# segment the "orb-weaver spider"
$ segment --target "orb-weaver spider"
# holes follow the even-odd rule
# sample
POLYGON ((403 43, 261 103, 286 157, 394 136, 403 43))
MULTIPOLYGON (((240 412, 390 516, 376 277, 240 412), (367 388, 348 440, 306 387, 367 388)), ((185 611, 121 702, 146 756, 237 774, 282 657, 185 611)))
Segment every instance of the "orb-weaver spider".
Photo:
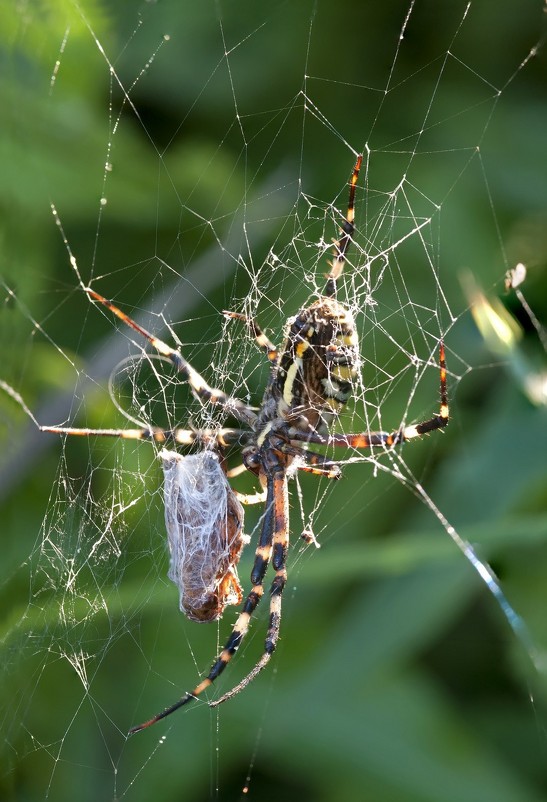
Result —
MULTIPOLYGON (((353 317, 349 309, 337 300, 337 282, 343 270, 354 231, 354 199, 362 158, 358 155, 351 178, 347 212, 336 242, 324 292, 319 298, 288 321, 285 344, 279 351, 253 319, 230 311, 226 316, 242 320, 271 364, 270 375, 258 413, 242 401, 208 385, 204 379, 180 353, 141 327, 116 306, 90 288, 85 289, 89 297, 111 310, 117 317, 147 340, 159 354, 167 358, 202 403, 219 405, 244 428, 194 431, 179 429, 169 431, 153 428, 118 430, 99 430, 41 426, 42 431, 71 435, 103 435, 172 443, 184 446, 199 442, 221 452, 225 446, 237 444, 241 447, 244 467, 256 475, 264 491, 265 508, 251 576, 252 585, 229 637, 206 677, 190 692, 149 720, 131 729, 130 734, 146 728, 196 698, 218 678, 239 647, 248 629, 250 620, 264 592, 263 582, 270 561, 275 572, 270 591, 269 623, 262 657, 241 682, 210 705, 216 706, 239 692, 265 667, 276 647, 281 621, 281 599, 287 579, 286 560, 289 541, 287 473, 290 467, 335 479, 341 474, 338 466, 323 455, 307 450, 310 444, 361 449, 376 447, 389 448, 446 426, 449 421, 444 343, 439 344, 440 386, 440 413, 420 423, 403 427, 393 432, 367 432, 352 434, 329 434, 329 424, 342 411, 350 396, 358 358, 358 343, 353 317)), ((226 481, 225 492, 232 519, 215 522, 231 549, 228 562, 217 568, 217 591, 201 606, 193 609, 195 620, 214 620, 221 615, 232 590, 239 601, 240 595, 235 568, 243 542, 240 515, 234 511, 235 495, 226 481), (230 586, 223 593, 222 584, 230 586)), ((174 492, 165 496, 169 507, 165 515, 169 531, 169 515, 175 521, 186 514, 178 500, 178 484, 174 492)), ((177 461, 170 457, 174 452, 162 452, 164 464, 171 470, 177 461)))

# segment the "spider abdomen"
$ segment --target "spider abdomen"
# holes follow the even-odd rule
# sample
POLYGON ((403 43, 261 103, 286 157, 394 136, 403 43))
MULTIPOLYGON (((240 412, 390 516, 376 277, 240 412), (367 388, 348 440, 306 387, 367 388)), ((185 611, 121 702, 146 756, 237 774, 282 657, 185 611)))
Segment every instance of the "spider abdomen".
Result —
POLYGON ((321 298, 302 311, 291 322, 278 370, 277 381, 281 398, 278 411, 281 416, 286 417, 292 413, 302 414, 314 429, 322 422, 328 423, 331 417, 340 413, 351 395, 353 381, 357 373, 358 351, 358 341, 352 314, 347 308, 332 298, 321 298))

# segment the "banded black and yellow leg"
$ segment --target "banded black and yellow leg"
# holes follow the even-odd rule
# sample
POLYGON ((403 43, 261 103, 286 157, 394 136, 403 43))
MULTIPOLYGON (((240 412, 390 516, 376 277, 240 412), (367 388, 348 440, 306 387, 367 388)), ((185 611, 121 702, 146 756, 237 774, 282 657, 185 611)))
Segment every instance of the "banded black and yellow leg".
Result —
POLYGON ((347 213, 341 228, 339 240, 334 243, 333 258, 329 264, 331 268, 330 273, 327 278, 327 282, 324 294, 329 297, 336 297, 337 281, 343 270, 354 231, 355 201, 355 191, 362 162, 362 154, 357 157, 350 181, 350 188, 347 213))
POLYGON ((251 425, 256 421, 256 414, 242 401, 226 394, 221 390, 210 387, 202 376, 187 362, 179 351, 172 348, 149 332, 134 321, 121 310, 102 296, 89 288, 85 290, 91 298, 105 306, 124 323, 145 338, 155 349, 161 355, 169 359, 178 373, 180 373, 188 383, 194 395, 201 401, 221 405, 241 422, 251 425))
POLYGON ((266 491, 262 490, 252 494, 245 494, 238 491, 234 491, 236 497, 241 504, 245 506, 253 505, 255 504, 264 503, 266 499, 266 491))
POLYGON ((447 426, 449 422, 449 407, 448 402, 446 365, 444 344, 441 340, 439 348, 440 386, 440 406, 439 413, 422 422, 405 426, 394 432, 370 432, 343 434, 332 434, 324 437, 316 432, 300 432, 296 429, 290 429, 287 433, 291 440, 296 442, 303 441, 308 443, 364 449, 375 447, 384 447, 389 448, 414 439, 447 426))
MULTIPOLYGON (((264 486, 261 490, 251 494, 242 493, 236 490, 234 491, 237 498, 242 505, 251 505, 259 503, 263 503, 266 501, 267 493, 264 486)), ((243 473, 247 473, 248 469, 243 463, 226 471, 226 476, 228 479, 236 477, 243 473)))
MULTIPOLYGON (((190 692, 185 693, 179 700, 149 720, 130 729, 129 734, 133 734, 154 724, 200 696, 222 673, 239 647, 248 630, 251 618, 263 594, 263 580, 271 558, 273 545, 272 541, 277 528, 284 519, 285 530, 288 511, 288 499, 283 469, 274 454, 271 461, 278 463, 278 469, 267 475, 266 488, 267 492, 266 509, 262 522, 261 534, 255 555, 255 559, 251 575, 252 588, 247 597, 230 635, 222 651, 213 664, 207 676, 190 692), (280 484, 285 486, 284 492, 280 484)), ((280 552, 277 547, 276 555, 280 552)))
POLYGON ((447 426, 449 422, 449 413, 446 372, 446 364, 444 343, 441 341, 439 348, 440 386, 440 406, 439 413, 422 422, 403 427, 397 431, 388 434, 384 433, 353 434, 343 435, 331 435, 328 439, 328 445, 342 445, 357 448, 367 448, 373 446, 383 445, 389 448, 398 444, 412 440, 447 426))
POLYGON ((339 467, 324 455, 306 450, 297 445, 289 444, 283 444, 280 450, 285 454, 299 459, 298 470, 320 476, 324 476, 331 479, 339 479, 341 476, 341 471, 339 467))
POLYGON ((277 363, 278 353, 277 348, 264 333, 254 318, 250 318, 243 314, 224 310, 223 313, 225 317, 239 320, 245 323, 245 324, 254 338, 258 346, 266 355, 271 364, 277 363))
POLYGON ((265 668, 276 648, 279 636, 281 620, 281 610, 282 596, 287 580, 286 561, 289 543, 288 520, 288 493, 286 477, 281 473, 274 477, 275 512, 272 563, 274 569, 276 573, 270 588, 270 602, 269 623, 262 656, 251 670, 237 685, 217 699, 210 703, 210 707, 215 707, 230 699, 246 688, 251 681, 265 668))
POLYGON ((211 668, 207 677, 198 684, 192 692, 187 692, 176 702, 149 720, 130 729, 129 734, 133 734, 151 726, 197 698, 217 679, 224 670, 237 650, 248 629, 250 619, 263 594, 263 588, 260 584, 253 587, 249 593, 232 631, 222 651, 211 668))
POLYGON ((247 431, 232 428, 197 430, 190 430, 180 429, 166 430, 155 427, 136 429, 103 429, 81 428, 50 426, 39 426, 40 431, 54 434, 87 437, 103 436, 108 437, 116 437, 121 439, 149 441, 160 443, 173 443, 184 446, 188 446, 198 443, 225 448, 239 442, 241 438, 248 435, 247 431))

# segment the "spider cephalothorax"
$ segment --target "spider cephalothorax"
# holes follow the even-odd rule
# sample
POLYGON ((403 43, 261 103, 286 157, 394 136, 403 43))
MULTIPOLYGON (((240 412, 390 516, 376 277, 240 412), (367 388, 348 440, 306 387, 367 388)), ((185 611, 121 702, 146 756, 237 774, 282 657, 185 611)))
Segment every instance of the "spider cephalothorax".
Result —
MULTIPOLYGON (((263 492, 245 497, 232 490, 218 465, 165 451, 161 453, 166 479, 166 521, 172 558, 170 576, 179 585, 181 608, 195 620, 216 620, 227 605, 239 601, 242 595, 235 567, 245 541, 239 504, 266 501, 251 577, 251 586, 228 640, 204 680, 157 716, 131 729, 132 733, 149 726, 196 698, 217 679, 241 644, 254 611, 264 593, 263 582, 270 563, 275 573, 270 588, 270 615, 263 655, 242 681, 210 705, 215 706, 239 692, 267 664, 277 644, 281 619, 281 597, 287 580, 286 561, 289 542, 288 468, 333 478, 341 476, 339 466, 324 455, 309 450, 309 445, 362 449, 391 447, 441 428, 448 424, 448 410, 444 345, 439 343, 440 383, 440 410, 428 420, 390 432, 329 433, 329 427, 348 401, 359 366, 359 348, 353 317, 349 309, 336 299, 338 279, 342 273, 354 231, 354 198, 362 157, 358 155, 351 178, 348 207, 334 251, 323 295, 288 320, 284 349, 278 350, 253 319, 231 311, 226 316, 243 321, 270 363, 270 377, 258 412, 242 401, 208 385, 204 379, 180 353, 138 325, 121 310, 93 290, 85 288, 90 297, 110 309, 123 322, 144 337, 161 356, 167 357, 201 403, 220 405, 241 427, 198 431, 179 429, 169 431, 153 428, 122 430, 96 430, 59 427, 40 427, 45 431, 83 436, 104 435, 188 446, 196 443, 221 455, 227 445, 241 446, 243 466, 257 476, 263 492), (189 556, 184 534, 190 522, 192 531, 196 517, 188 505, 192 503, 192 482, 203 489, 202 472, 212 467, 212 480, 220 501, 205 504, 205 511, 198 522, 202 529, 194 544, 194 560, 189 556), (206 590, 191 586, 192 582, 207 575, 206 590)), ((240 468, 228 472, 227 477, 236 476, 240 468)))

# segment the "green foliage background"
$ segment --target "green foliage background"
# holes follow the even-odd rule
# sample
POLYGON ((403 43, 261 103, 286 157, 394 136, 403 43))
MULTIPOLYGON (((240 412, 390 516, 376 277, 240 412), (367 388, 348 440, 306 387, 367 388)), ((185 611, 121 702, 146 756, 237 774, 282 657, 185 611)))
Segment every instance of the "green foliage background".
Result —
MULTIPOLYGON (((66 443, 67 470, 77 483, 95 459, 150 477, 150 510, 119 523, 132 531, 127 552, 95 570, 108 610, 74 609, 86 630, 68 632, 57 618, 67 577, 55 588, 38 587, 35 560, 44 558, 43 535, 52 521, 60 443, 53 438, 29 446, 28 419, 8 396, 0 397, 2 528, 0 655, 0 799, 239 799, 251 766, 250 790, 246 798, 331 800, 345 798, 399 802, 536 802, 547 797, 546 686, 486 589, 428 510, 398 482, 353 465, 329 495, 320 552, 293 556, 281 643, 273 670, 217 714, 200 705, 127 742, 127 728, 172 700, 207 667, 217 646, 213 631, 182 621, 166 574, 156 476, 137 445, 116 462, 111 444, 66 443), (76 642, 85 645, 89 695, 65 656, 76 642)), ((167 264, 182 275, 220 238, 232 236, 244 197, 260 231, 258 186, 280 186, 287 174, 294 197, 301 176, 307 193, 327 201, 344 183, 352 162, 341 135, 357 150, 365 143, 377 106, 363 101, 385 85, 408 2, 374 3, 330 2, 214 3, 43 0, 33 4, 4 2, 0 7, 0 170, 2 178, 0 237, 2 378, 18 389, 33 410, 43 409, 47 399, 74 387, 75 376, 111 327, 80 295, 49 206, 54 202, 81 270, 109 277, 100 287, 129 307, 147 308, 147 297, 168 282, 167 264), (313 84, 313 98, 341 136, 291 106, 305 72, 327 79, 313 84), (156 57, 133 90, 116 132, 111 131, 123 95, 88 29, 92 28, 126 90, 157 49, 156 57), (99 215, 106 159, 115 165, 106 208, 99 215), (215 225, 198 225, 195 212, 215 225), (248 143, 244 145, 233 99, 248 143), (222 58, 230 50, 230 75, 222 58)), ((512 605, 526 622, 541 661, 547 647, 547 432, 545 409, 530 404, 515 374, 485 347, 467 310, 458 276, 466 267, 489 292, 500 293, 505 269, 522 260, 531 268, 526 294, 539 319, 547 321, 547 48, 509 80, 543 31, 543 3, 533 0, 473 3, 456 45, 460 60, 440 69, 466 4, 417 0, 398 63, 400 85, 375 127, 376 147, 403 140, 420 128, 440 73, 444 90, 435 113, 446 122, 428 133, 431 152, 414 163, 419 190, 444 202, 440 258, 442 287, 459 318, 449 334, 452 422, 444 437, 414 446, 408 458, 413 470, 450 523, 491 562, 512 605), (458 177, 453 149, 467 135, 482 153, 473 170, 458 177), (486 125, 496 87, 503 91, 486 125)), ((217 312, 245 290, 245 275, 225 261, 226 278, 184 319, 183 341, 194 344, 221 338, 217 312)), ((121 425, 102 393, 90 389, 84 425, 121 425)), ((394 150, 377 161, 376 184, 393 185, 402 161, 394 150)), ((536 335, 524 317, 526 351, 538 367, 546 363, 536 335)), ((420 297, 420 268, 408 265, 411 296, 420 297)), ((296 312, 298 287, 283 282, 289 312, 296 312)), ((432 388, 426 385, 416 410, 428 408, 432 388)), ((270 247, 265 236, 254 258, 259 265, 270 247)), ((195 350, 200 368, 207 369, 207 347, 195 350)), ((276 205, 265 212, 275 238, 276 205)), ((241 660, 250 666, 261 634, 241 660)), ((279 231, 291 213, 289 204, 279 214, 279 231)))

